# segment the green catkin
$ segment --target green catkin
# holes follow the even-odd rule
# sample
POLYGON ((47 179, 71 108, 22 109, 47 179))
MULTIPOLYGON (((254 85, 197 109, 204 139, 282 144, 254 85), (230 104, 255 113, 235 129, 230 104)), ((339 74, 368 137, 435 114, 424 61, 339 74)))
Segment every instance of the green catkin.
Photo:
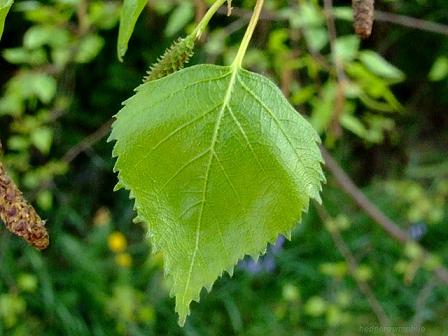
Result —
POLYGON ((155 80, 162 78, 179 70, 183 68, 185 64, 189 61, 193 54, 195 38, 191 35, 184 38, 180 38, 173 43, 158 60, 158 61, 151 66, 143 80, 143 82, 147 82, 155 80))

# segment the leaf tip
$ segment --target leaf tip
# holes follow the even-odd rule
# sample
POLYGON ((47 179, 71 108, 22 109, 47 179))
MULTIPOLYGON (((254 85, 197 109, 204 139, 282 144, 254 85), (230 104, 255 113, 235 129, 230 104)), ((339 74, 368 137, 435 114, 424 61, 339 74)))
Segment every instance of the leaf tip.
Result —
POLYGON ((180 327, 184 327, 187 318, 190 314, 190 310, 189 306, 192 300, 189 300, 189 302, 185 302, 184 299, 182 303, 176 303, 176 311, 178 315, 178 324, 180 327))
POLYGON ((115 192, 124 188, 124 185, 120 182, 119 182, 114 186, 113 191, 115 192))

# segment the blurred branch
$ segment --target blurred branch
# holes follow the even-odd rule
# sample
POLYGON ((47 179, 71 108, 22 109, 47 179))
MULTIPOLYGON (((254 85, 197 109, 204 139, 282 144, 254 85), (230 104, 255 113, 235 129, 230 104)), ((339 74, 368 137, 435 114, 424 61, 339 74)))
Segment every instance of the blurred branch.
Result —
POLYGON ((395 239, 401 242, 407 242, 410 238, 407 233, 407 232, 401 229, 369 200, 367 198, 364 194, 354 183, 341 167, 334 159, 331 155, 325 148, 321 146, 321 150, 325 163, 326 168, 332 173, 337 183, 347 195, 351 197, 359 207, 363 210, 390 235, 395 239))
POLYGON ((424 311, 428 300, 432 293, 434 288, 436 285, 434 281, 430 280, 426 284, 421 290, 416 300, 415 309, 415 314, 410 324, 410 325, 414 326, 415 331, 414 335, 418 335, 421 327, 424 321, 425 315, 424 311))
POLYGON ((207 6, 204 0, 196 0, 194 1, 196 9, 195 14, 195 22, 196 24, 199 23, 201 19, 205 14, 207 10, 207 6))
POLYGON ((338 82, 343 82, 346 78, 342 62, 337 56, 336 51, 336 47, 335 45, 337 36, 335 24, 333 14, 333 0, 324 0, 324 12, 326 17, 327 23, 327 27, 330 45, 331 51, 337 72, 338 82))
POLYGON ((446 25, 434 22, 407 16, 386 12, 375 10, 375 20, 378 21, 386 22, 410 28, 441 34, 448 36, 448 25, 446 25))
MULTIPOLYGON (((448 35, 448 25, 403 15, 395 14, 387 12, 375 10, 375 21, 380 22, 385 22, 405 27, 444 35, 448 35)), ((285 16, 279 15, 265 9, 260 16, 260 20, 276 21, 289 20, 285 16)), ((250 16, 250 11, 239 8, 233 8, 232 15, 239 17, 244 16, 250 16)), ((227 15, 227 10, 223 8, 217 11, 220 14, 227 15)))
POLYGON ((102 125, 94 132, 86 137, 80 142, 76 145, 69 149, 62 158, 62 162, 63 161, 68 164, 72 162, 75 158, 98 142, 107 135, 110 131, 111 126, 113 122, 113 119, 110 119, 102 125))
MULTIPOLYGON (((86 137, 81 141, 67 151, 61 159, 60 161, 64 162, 67 164, 69 164, 81 154, 90 148, 106 136, 110 131, 113 119, 109 119, 95 131, 91 134, 86 137)), ((41 190, 48 188, 53 185, 53 177, 41 183, 29 196, 29 200, 33 201, 41 190)))
POLYGON ((76 13, 78 24, 77 31, 77 35, 80 36, 86 35, 89 32, 90 28, 90 23, 88 17, 88 7, 87 0, 81 0, 78 2, 77 13, 76 13))
POLYGON ((337 248, 346 261, 349 272, 356 282, 357 286, 368 301, 380 324, 386 332, 387 331, 386 327, 390 325, 390 321, 386 315, 383 308, 371 288, 366 281, 361 280, 357 275, 358 263, 343 239, 342 235, 336 225, 331 225, 332 219, 325 208, 315 203, 317 212, 337 248))
POLYGON ((345 104, 345 90, 347 79, 344 70, 344 66, 336 52, 336 40, 337 36, 333 13, 333 0, 324 0, 324 12, 326 17, 327 23, 327 27, 331 51, 336 70, 337 80, 337 85, 335 101, 333 114, 332 118, 331 127, 333 131, 336 136, 341 135, 342 131, 340 125, 339 119, 340 119, 343 113, 345 104))
MULTIPOLYGON (((381 211, 376 205, 371 202, 355 184, 325 148, 321 146, 322 155, 325 161, 325 166, 332 174, 336 182, 341 188, 372 220, 383 228, 391 237, 404 244, 414 242, 410 237, 406 231, 402 229, 381 211)), ((448 285, 448 270, 443 266, 439 266, 432 271, 442 283, 448 285)), ((421 248, 424 253, 423 260, 427 260, 430 254, 421 247, 421 248)))

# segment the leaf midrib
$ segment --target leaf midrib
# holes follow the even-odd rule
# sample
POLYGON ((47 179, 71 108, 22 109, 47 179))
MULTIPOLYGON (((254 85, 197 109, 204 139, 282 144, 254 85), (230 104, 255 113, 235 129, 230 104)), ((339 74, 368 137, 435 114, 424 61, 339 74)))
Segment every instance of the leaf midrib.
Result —
POLYGON ((190 263, 189 269, 182 298, 182 302, 185 306, 186 302, 185 301, 187 291, 190 283, 193 269, 196 259, 197 253, 199 249, 199 244, 200 232, 205 205, 210 172, 213 159, 216 155, 215 148, 219 132, 220 127, 226 108, 228 107, 237 78, 239 70, 238 68, 231 68, 231 75, 228 87, 227 87, 222 106, 218 113, 216 122, 211 141, 209 158, 206 169, 204 183, 202 193, 201 207, 199 211, 198 222, 196 226, 195 241, 195 245, 192 257, 190 263))

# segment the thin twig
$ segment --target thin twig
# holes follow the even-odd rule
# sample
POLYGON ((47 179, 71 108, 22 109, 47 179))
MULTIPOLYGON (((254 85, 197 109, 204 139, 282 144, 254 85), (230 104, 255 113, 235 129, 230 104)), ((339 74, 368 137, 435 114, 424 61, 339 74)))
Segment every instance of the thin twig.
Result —
POLYGON ((344 69, 344 64, 338 56, 336 52, 336 41, 337 35, 336 28, 333 15, 333 0, 324 0, 324 10, 327 22, 327 27, 331 51, 336 69, 337 82, 336 97, 335 95, 334 110, 331 125, 333 131, 336 136, 341 135, 342 132, 339 121, 343 113, 345 104, 345 91, 347 80, 344 69))
POLYGON ((85 151, 90 148, 99 141, 107 135, 110 131, 111 126, 114 120, 110 119, 102 125, 93 133, 88 136, 76 145, 68 150, 64 156, 62 157, 62 161, 68 164, 74 160, 78 156, 85 151))
POLYGON ((418 335, 421 327, 424 321, 424 312, 427 302, 431 295, 436 284, 433 280, 429 280, 425 285, 420 291, 418 296, 416 300, 415 309, 415 313, 410 325, 412 325, 415 332, 414 335, 418 335))
MULTIPOLYGON (((448 25, 427 20, 382 11, 375 10, 375 21, 387 22, 393 24, 405 27, 444 35, 448 35, 448 25)), ((275 21, 288 21, 287 17, 279 15, 265 9, 260 16, 260 20, 275 21)), ((237 17, 246 16, 250 16, 250 11, 239 8, 233 8, 233 16, 237 17)), ((227 10, 224 8, 217 11, 218 14, 227 15, 227 10)))
POLYGON ((448 25, 443 24, 421 19, 416 18, 408 16, 402 15, 386 12, 375 10, 375 20, 378 21, 386 22, 406 27, 444 35, 448 35, 448 25))
MULTIPOLYGON (((355 184, 326 149, 321 146, 321 152, 326 164, 326 168, 331 172, 336 182, 347 195, 377 224, 381 226, 391 237, 404 244, 412 242, 415 243, 410 237, 406 231, 402 229, 381 211, 376 205, 371 202, 355 184)), ((448 270, 443 266, 439 266, 434 269, 433 272, 440 281, 448 285, 448 270)), ((427 260, 431 255, 421 247, 423 254, 423 261, 427 260)))
MULTIPOLYGON (((69 149, 60 160, 61 161, 67 164, 71 163, 75 159, 81 154, 90 148, 106 136, 110 131, 111 126, 113 122, 113 119, 109 119, 95 131, 91 134, 86 137, 81 141, 74 146, 69 149)), ((53 183, 53 178, 44 181, 30 194, 28 198, 32 201, 37 197, 38 193, 42 190, 50 187, 53 183)))
POLYGON ((200 22, 201 19, 204 15, 206 13, 207 7, 206 2, 205 4, 204 0, 195 0, 196 11, 195 16, 195 20, 196 24, 200 22))
POLYGON ((376 297, 373 291, 367 282, 360 279, 357 275, 358 263, 345 242, 337 226, 333 225, 331 226, 327 224, 332 221, 332 220, 326 209, 319 205, 315 204, 316 206, 317 212, 337 248, 346 261, 349 272, 356 282, 357 286, 368 301, 381 326, 384 330, 388 330, 386 327, 390 325, 390 321, 380 303, 376 297))
POLYGON ((372 203, 367 198, 364 194, 355 184, 324 147, 321 147, 322 155, 324 159, 326 168, 332 173, 337 183, 345 193, 351 197, 359 207, 365 211, 370 217, 395 239, 403 243, 409 240, 408 234, 402 230, 390 219, 372 203))
POLYGON ((330 45, 331 51, 337 72, 338 82, 343 82, 346 78, 342 62, 337 56, 336 51, 336 47, 335 45, 337 36, 335 24, 333 14, 333 4, 332 0, 324 0, 324 12, 326 17, 327 23, 327 27, 330 45))

